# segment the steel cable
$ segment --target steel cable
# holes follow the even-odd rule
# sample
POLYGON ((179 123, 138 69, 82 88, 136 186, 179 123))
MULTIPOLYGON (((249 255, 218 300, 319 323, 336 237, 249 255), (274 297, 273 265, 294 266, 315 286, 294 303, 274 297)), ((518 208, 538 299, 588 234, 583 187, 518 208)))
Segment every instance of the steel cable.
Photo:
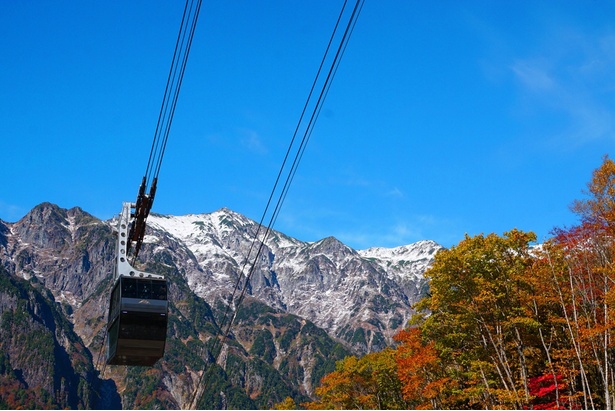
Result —
POLYGON ((154 181, 158 178, 170 131, 183 79, 188 58, 193 40, 201 6, 203 0, 187 0, 184 10, 171 65, 156 127, 148 161, 145 173, 146 183, 146 188, 145 192, 149 192, 154 181))
MULTIPOLYGON (((262 238, 259 241, 259 235, 268 211, 279 184, 296 139, 311 101, 313 93, 319 81, 323 67, 328 59, 329 51, 335 37, 348 0, 345 1, 328 44, 292 138, 284 158, 252 242, 248 251, 248 255, 240 271, 220 326, 212 344, 213 365, 217 364, 221 352, 249 285, 253 273, 266 241, 276 221, 291 184, 327 95, 338 67, 363 6, 365 0, 357 0, 329 70, 324 84, 319 95, 302 138, 279 196, 275 207, 262 238), (249 260, 256 243, 260 243, 245 280, 242 288, 240 284, 249 260), (228 321, 228 316, 233 305, 235 306, 233 316, 228 321), (233 304, 237 292, 241 287, 241 292, 237 301, 233 304)), ((203 372, 190 402, 190 409, 197 405, 202 395, 206 391, 209 380, 206 378, 214 367, 212 366, 203 372)))

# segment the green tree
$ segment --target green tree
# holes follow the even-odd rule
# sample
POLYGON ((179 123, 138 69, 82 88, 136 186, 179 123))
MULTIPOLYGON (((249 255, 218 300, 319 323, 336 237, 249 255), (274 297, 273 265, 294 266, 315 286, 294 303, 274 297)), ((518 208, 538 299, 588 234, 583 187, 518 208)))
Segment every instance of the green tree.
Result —
POLYGON ((531 288, 527 280, 527 273, 533 262, 530 245, 536 238, 533 233, 512 230, 501 237, 494 234, 471 237, 467 236, 459 244, 437 254, 434 264, 425 274, 430 282, 430 294, 415 307, 427 313, 421 327, 426 338, 433 341, 444 362, 448 364, 448 374, 451 379, 459 382, 459 389, 452 393, 457 403, 451 406, 462 408, 479 406, 491 408, 508 407, 520 409, 530 402, 528 383, 530 362, 538 360, 538 353, 526 347, 532 347, 530 330, 537 325, 527 309, 531 288))

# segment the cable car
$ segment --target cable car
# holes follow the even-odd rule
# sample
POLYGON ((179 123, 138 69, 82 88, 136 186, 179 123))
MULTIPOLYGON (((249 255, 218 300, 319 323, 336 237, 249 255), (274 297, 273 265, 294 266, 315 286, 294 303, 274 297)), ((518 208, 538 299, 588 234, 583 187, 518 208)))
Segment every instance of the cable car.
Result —
POLYGON ((132 365, 153 366, 164 354, 167 330, 167 312, 168 308, 167 293, 167 283, 166 279, 129 277, 120 276, 116 282, 112 292, 109 310, 109 318, 107 332, 108 351, 107 364, 114 365, 132 365))
POLYGON ((106 361, 108 365, 153 366, 164 354, 167 330, 168 301, 167 296, 168 285, 167 281, 163 276, 140 271, 131 266, 126 258, 128 240, 127 236, 129 223, 131 216, 130 210, 135 206, 131 203, 125 203, 119 220, 118 229, 116 280, 110 296, 107 330, 107 357, 106 361))

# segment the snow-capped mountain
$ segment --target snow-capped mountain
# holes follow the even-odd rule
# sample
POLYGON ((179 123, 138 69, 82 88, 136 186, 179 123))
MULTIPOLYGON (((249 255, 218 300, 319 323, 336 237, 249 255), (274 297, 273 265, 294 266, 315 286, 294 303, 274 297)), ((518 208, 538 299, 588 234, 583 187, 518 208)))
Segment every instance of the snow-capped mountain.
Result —
POLYGON ((443 247, 431 240, 424 240, 412 244, 391 248, 375 247, 364 250, 358 250, 360 256, 369 260, 378 265, 386 272, 390 279, 394 281, 401 286, 408 297, 412 301, 416 301, 424 295, 428 287, 424 274, 427 269, 432 264, 435 254, 443 247))
POLYGON ((160 242, 162 233, 167 233, 191 252, 197 263, 185 271, 190 288, 212 305, 222 296, 229 298, 240 276, 239 284, 244 284, 245 276, 250 275, 248 293, 271 306, 310 320, 335 337, 348 343, 357 351, 362 352, 381 349, 390 342, 393 334, 402 327, 413 313, 411 306, 426 288, 422 275, 441 247, 433 241, 425 241, 390 249, 377 247, 357 252, 331 236, 313 243, 303 242, 276 231, 270 233, 253 268, 252 264, 260 244, 266 229, 259 228, 257 223, 228 209, 222 209, 210 214, 193 214, 182 216, 167 216, 152 214, 147 221, 152 230, 146 241, 154 245, 160 242))
POLYGON ((109 293, 113 284, 116 220, 102 221, 75 207, 69 210, 44 202, 15 223, 0 222, 0 316, 12 333, 0 333, 0 359, 22 377, 11 380, 24 390, 35 386, 50 392, 66 391, 52 407, 71 407, 140 408, 186 408, 204 370, 217 367, 219 371, 198 405, 202 408, 269 408, 289 395, 299 402, 311 399, 322 376, 336 368, 334 363, 352 352, 359 354, 384 348, 413 313, 411 307, 427 286, 422 276, 440 247, 429 240, 395 248, 373 248, 357 252, 331 236, 316 242, 304 242, 272 230, 260 247, 265 231, 256 222, 225 208, 212 213, 180 216, 149 215, 146 236, 137 264, 141 269, 165 275, 169 280, 169 325, 165 355, 155 368, 132 371, 113 366, 105 375, 99 359, 104 350, 109 293), (222 328, 229 303, 235 314, 221 360, 214 364, 208 346, 222 328), (238 283, 242 292, 246 277, 250 276, 241 305, 229 298, 238 283), (79 388, 89 384, 92 396, 79 406, 79 388), (54 371, 30 373, 38 365, 43 357, 54 371), (37 335, 47 343, 24 346, 21 340, 35 341, 37 335), (145 391, 138 381, 149 381, 145 391), (50 355, 44 348, 55 347, 50 355))

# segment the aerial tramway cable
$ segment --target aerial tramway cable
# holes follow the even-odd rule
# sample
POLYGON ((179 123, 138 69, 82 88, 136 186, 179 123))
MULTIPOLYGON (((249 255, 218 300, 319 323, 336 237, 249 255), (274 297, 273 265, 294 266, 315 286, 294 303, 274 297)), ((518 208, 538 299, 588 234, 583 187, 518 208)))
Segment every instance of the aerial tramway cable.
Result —
POLYGON ((171 127, 186 67, 187 62, 195 31, 201 6, 203 0, 187 0, 185 6, 171 66, 157 123, 146 169, 137 197, 135 209, 135 219, 131 227, 129 235, 129 248, 134 240, 135 248, 133 252, 133 262, 137 257, 144 237, 146 221, 153 203, 157 187, 157 182, 171 127))
MULTIPOLYGON (((224 316, 210 350, 214 359, 212 364, 217 364, 222 349, 247 290, 257 262, 266 241, 276 221, 310 137, 342 58, 363 6, 365 0, 357 0, 336 51, 317 99, 316 103, 312 103, 312 97, 317 86, 321 81, 321 74, 326 62, 331 58, 329 53, 334 40, 337 36, 340 22, 344 14, 348 0, 345 0, 315 78, 274 184, 246 258, 234 287, 224 316), (303 134, 282 188, 278 195, 278 199, 261 239, 259 239, 259 235, 287 164, 295 145, 295 141, 303 127, 303 134), (241 286, 242 277, 254 248, 257 243, 259 244, 245 279, 244 285, 241 286), (313 104, 313 108, 307 126, 303 126, 306 113, 313 104), (240 294, 236 302, 235 295, 240 288, 240 294), (228 318, 233 305, 234 313, 228 318)), ((191 410, 195 407, 205 391, 209 382, 208 376, 213 368, 213 365, 202 373, 189 405, 191 410)))
POLYGON ((202 0, 188 0, 186 4, 170 70, 157 124, 145 175, 147 180, 147 185, 153 184, 153 181, 158 178, 177 102, 189 54, 195 31, 202 0))
POLYGON ((168 305, 167 292, 167 280, 161 275, 143 272, 134 267, 145 233, 146 221, 153 203, 159 174, 190 50, 194 35, 202 0, 186 0, 184 11, 155 133, 146 169, 135 203, 125 202, 118 220, 116 252, 115 281, 110 297, 107 329, 95 367, 99 368, 103 350, 107 341, 107 358, 102 369, 103 376, 107 365, 140 365, 151 366, 163 356, 166 341, 168 305), (134 243, 132 266, 128 261, 128 254, 134 243))

